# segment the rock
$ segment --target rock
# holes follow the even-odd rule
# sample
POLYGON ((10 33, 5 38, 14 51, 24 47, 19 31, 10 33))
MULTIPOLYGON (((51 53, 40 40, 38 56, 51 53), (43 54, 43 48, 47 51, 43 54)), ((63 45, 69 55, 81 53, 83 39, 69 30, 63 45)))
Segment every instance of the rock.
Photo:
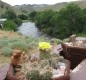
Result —
POLYGON ((70 35, 69 42, 72 42, 74 47, 76 44, 76 35, 75 34, 71 36, 70 35))

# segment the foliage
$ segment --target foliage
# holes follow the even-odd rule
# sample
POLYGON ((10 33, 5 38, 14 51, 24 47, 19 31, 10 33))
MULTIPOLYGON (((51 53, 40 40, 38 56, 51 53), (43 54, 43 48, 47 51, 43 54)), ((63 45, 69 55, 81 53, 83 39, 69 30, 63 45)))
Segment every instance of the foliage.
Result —
POLYGON ((61 44, 63 41, 59 39, 55 38, 53 38, 49 41, 52 43, 53 42, 54 43, 61 44))
POLYGON ((64 38, 68 37, 73 34, 81 33, 86 31, 86 9, 83 9, 83 10, 77 5, 72 3, 70 4, 66 7, 62 9, 58 12, 50 10, 46 10, 41 12, 38 12, 35 18, 35 22, 38 28, 48 34, 56 38, 64 39, 64 38))
MULTIPOLYGON (((17 17, 16 13, 12 10, 11 9, 8 9, 8 10, 7 9, 5 13, 1 15, 3 18, 5 18, 10 21, 12 20, 12 23, 11 22, 9 22, 5 26, 7 25, 7 26, 10 25, 9 29, 8 28, 5 28, 5 31, 7 29, 7 30, 11 30, 13 27, 11 28, 11 26, 16 26, 17 27, 17 26, 20 26, 22 24, 22 20, 17 17), (16 23, 14 24, 14 23, 16 23), (16 25, 15 25, 16 24, 16 25)), ((15 32, 17 30, 17 28, 16 29, 14 29, 15 32)))
POLYGON ((22 20, 27 20, 28 18, 28 16, 24 14, 20 14, 22 15, 18 15, 18 19, 19 18, 22 20))
POLYGON ((52 73, 50 69, 49 71, 49 63, 46 59, 45 61, 41 61, 40 63, 35 62, 37 63, 33 62, 32 64, 32 68, 30 65, 29 68, 29 69, 26 74, 26 79, 28 80, 32 80, 36 79, 37 80, 51 80, 52 73), (34 66, 34 67, 33 68, 33 66, 34 66))
POLYGON ((28 49, 28 44, 25 44, 27 43, 20 41, 16 41, 18 42, 9 43, 8 46, 13 49, 18 49, 26 52, 28 49))
POLYGON ((14 11, 10 9, 8 11, 7 9, 4 15, 3 13, 3 17, 9 19, 13 19, 17 18, 17 17, 14 11))
POLYGON ((7 46, 9 41, 5 39, 1 39, 3 40, 0 40, 0 48, 7 46))
POLYGON ((4 26, 3 29, 6 30, 13 31, 17 31, 17 25, 11 20, 7 20, 4 22, 4 26))
POLYGON ((45 11, 37 13, 37 15, 35 19, 36 24, 39 29, 44 29, 45 33, 47 30, 47 28, 51 26, 50 20, 54 14, 55 13, 51 10, 45 10, 45 11))
POLYGON ((78 33, 77 36, 80 37, 86 37, 86 32, 82 32, 84 33, 78 33))
POLYGON ((33 79, 38 80, 39 80, 39 71, 35 70, 34 70, 30 72, 27 72, 26 77, 27 80, 35 80, 33 79))
MULTIPOLYGON (((35 79, 40 80, 51 80, 52 74, 53 76, 52 70, 55 69, 59 68, 60 67, 56 65, 59 65, 57 64, 58 62, 63 60, 63 61, 65 60, 61 58, 60 55, 55 54, 51 54, 47 53, 49 54, 45 54, 41 56, 43 57, 45 55, 46 56, 47 55, 47 58, 43 58, 40 58, 40 61, 29 62, 27 66, 26 64, 26 71, 27 69, 26 76, 27 80, 31 80, 35 79), (36 71, 37 71, 37 72, 36 73, 36 71), (32 74, 33 73, 35 74, 32 74)), ((41 54, 40 53, 40 55, 41 55, 41 54)))
POLYGON ((40 59, 43 60, 48 59, 52 56, 48 53, 50 52, 42 52, 44 51, 40 52, 40 59))
POLYGON ((12 20, 19 26, 22 24, 22 20, 17 18, 12 20))
POLYGON ((34 11, 30 13, 29 14, 29 18, 33 21, 34 21, 37 13, 38 12, 34 11))
POLYGON ((13 51, 14 50, 8 47, 3 47, 1 50, 2 54, 5 56, 11 56, 13 51))
POLYGON ((63 41, 64 43, 69 41, 69 38, 65 38, 67 39, 63 39, 63 41))
MULTIPOLYGON (((12 35, 14 35, 14 36, 10 37, 11 34, 9 35, 9 37, 5 35, 6 36, 0 37, 0 49, 2 49, 3 47, 8 47, 12 49, 20 49, 21 51, 29 52, 30 49, 35 49, 38 46, 38 42, 35 41, 36 39, 32 38, 32 37, 24 37, 23 36, 21 37, 21 36, 18 37, 18 36, 15 35, 13 34, 14 32, 12 33, 12 35), (15 36, 15 37, 14 36, 15 36)), ((9 34, 8 31, 5 34, 7 34, 7 33, 9 34)))
POLYGON ((58 37, 63 38, 68 37, 72 34, 73 34, 77 33, 82 32, 84 25, 83 19, 83 15, 82 11, 78 6, 74 4, 72 4, 68 5, 65 9, 60 10, 59 14, 61 15, 57 18, 59 19, 58 22, 59 23, 58 26, 59 26, 58 29, 58 37), (64 15, 65 15, 65 16, 64 17, 64 15), (61 27, 61 28, 60 29, 60 27, 61 27))
POLYGON ((52 73, 48 71, 43 75, 43 79, 41 80, 51 80, 52 73))

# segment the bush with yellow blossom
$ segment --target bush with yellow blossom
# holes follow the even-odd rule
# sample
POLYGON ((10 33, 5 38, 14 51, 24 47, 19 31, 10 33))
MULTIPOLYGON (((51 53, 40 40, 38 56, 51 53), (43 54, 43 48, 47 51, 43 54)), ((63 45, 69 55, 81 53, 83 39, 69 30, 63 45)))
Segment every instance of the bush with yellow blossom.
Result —
POLYGON ((51 50, 51 46, 50 43, 46 42, 39 42, 38 46, 40 53, 40 59, 47 59, 52 55, 49 54, 51 50))
POLYGON ((52 49, 51 48, 51 47, 50 43, 46 42, 39 42, 38 47, 39 45, 39 50, 43 50, 44 51, 52 49))

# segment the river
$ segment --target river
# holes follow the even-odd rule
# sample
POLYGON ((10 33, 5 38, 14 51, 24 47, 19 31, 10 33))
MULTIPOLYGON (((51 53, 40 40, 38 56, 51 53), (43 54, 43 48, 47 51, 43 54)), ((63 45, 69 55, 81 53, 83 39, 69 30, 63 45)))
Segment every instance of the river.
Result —
POLYGON ((22 34, 27 36, 31 36, 35 38, 41 37, 42 36, 49 37, 50 39, 50 37, 39 30, 38 29, 35 24, 34 22, 26 22, 22 23, 22 25, 18 28, 18 32, 22 34))

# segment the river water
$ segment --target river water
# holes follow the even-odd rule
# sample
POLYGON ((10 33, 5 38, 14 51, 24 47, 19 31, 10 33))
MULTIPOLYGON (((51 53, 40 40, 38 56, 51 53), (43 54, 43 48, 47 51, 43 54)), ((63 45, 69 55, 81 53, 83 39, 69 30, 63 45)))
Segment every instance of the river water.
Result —
POLYGON ((22 23, 22 25, 18 28, 18 32, 26 36, 31 36, 35 38, 41 37, 42 36, 49 37, 50 39, 50 37, 39 30, 38 29, 35 24, 34 22, 24 22, 26 23, 22 23))

